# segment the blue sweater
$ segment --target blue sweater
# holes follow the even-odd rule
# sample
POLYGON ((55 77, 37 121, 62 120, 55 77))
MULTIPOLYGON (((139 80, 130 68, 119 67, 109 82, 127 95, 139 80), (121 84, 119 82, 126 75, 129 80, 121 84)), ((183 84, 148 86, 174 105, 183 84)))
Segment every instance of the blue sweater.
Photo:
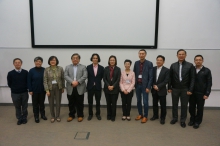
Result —
POLYGON ((29 92, 40 93, 41 93, 45 92, 43 84, 44 70, 46 69, 42 67, 40 68, 35 67, 29 70, 28 79, 28 86, 29 92))
POLYGON ((16 72, 18 71, 13 70, 9 72, 8 71, 7 79, 8 85, 11 89, 11 92, 15 94, 17 94, 27 92, 27 83, 28 71, 23 69, 22 69, 20 73, 16 72))

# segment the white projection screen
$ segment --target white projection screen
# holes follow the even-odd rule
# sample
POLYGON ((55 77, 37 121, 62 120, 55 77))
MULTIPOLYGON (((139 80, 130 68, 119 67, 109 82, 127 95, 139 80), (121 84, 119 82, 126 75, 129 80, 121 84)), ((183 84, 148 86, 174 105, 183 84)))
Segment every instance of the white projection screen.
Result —
POLYGON ((31 33, 32 39, 32 47, 35 48, 62 47, 66 48, 75 47, 115 47, 128 48, 130 47, 157 48, 157 42, 159 11, 159 0, 30 0, 31 33))

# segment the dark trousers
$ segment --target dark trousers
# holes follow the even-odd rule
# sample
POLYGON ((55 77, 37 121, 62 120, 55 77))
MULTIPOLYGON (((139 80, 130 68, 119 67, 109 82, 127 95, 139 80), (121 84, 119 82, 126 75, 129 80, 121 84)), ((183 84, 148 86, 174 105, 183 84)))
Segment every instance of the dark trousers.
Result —
POLYGON ((160 119, 161 119, 165 120, 167 112, 166 107, 166 96, 160 96, 157 94, 152 94, 153 98, 153 116, 155 117, 159 117, 159 115, 158 108, 159 110, 158 105, 158 101, 160 102, 161 114, 160 119))
POLYGON ((174 89, 173 87, 172 92, 172 112, 173 118, 174 120, 178 120, 178 108, 179 98, 181 102, 181 113, 180 120, 181 122, 185 122, 187 117, 187 107, 189 99, 189 96, 187 94, 188 89, 174 89))
POLYGON ((204 94, 195 93, 191 95, 189 101, 189 111, 191 118, 190 116, 190 121, 192 121, 198 124, 201 124, 202 122, 203 117, 203 113, 205 101, 205 99, 203 99, 204 94), (197 107, 197 111, 196 113, 196 109, 197 107))
POLYGON ((89 106, 88 111, 89 109, 89 115, 93 115, 93 97, 95 94, 96 106, 96 115, 100 115, 100 102, 101 98, 102 90, 98 90, 97 91, 96 86, 92 86, 94 87, 90 90, 88 90, 88 102, 89 106))
POLYGON ((122 102, 122 106, 123 116, 130 116, 131 107, 131 103, 133 95, 133 91, 129 92, 131 93, 125 94, 123 92, 119 92, 121 93, 122 102))
POLYGON ((41 116, 45 116, 45 104, 44 106, 45 98, 45 92, 41 93, 33 93, 32 98, 32 102, 34 117, 39 117, 39 111, 41 115, 41 116))
POLYGON ((60 114, 61 103, 62 93, 62 89, 59 89, 58 85, 57 84, 53 84, 52 86, 52 90, 50 90, 50 96, 48 98, 50 109, 51 117, 54 118, 59 118, 60 114), (56 115, 55 112, 54 105, 56 108, 56 115))
POLYGON ((16 118, 19 120, 23 119, 27 119, 28 112, 27 107, 28 109, 28 98, 29 100, 28 92, 24 92, 24 93, 17 94, 11 93, 12 100, 15 107, 16 113, 16 118))
POLYGON ((105 93, 106 100, 107 106, 107 117, 110 118, 114 119, 116 116, 116 107, 118 96, 118 94, 111 94, 105 93))
POLYGON ((67 97, 69 102, 68 107, 69 105, 69 117, 71 117, 75 118, 75 115, 77 111, 77 116, 80 117, 84 117, 83 111, 84 107, 84 94, 80 95, 79 95, 76 87, 74 87, 71 95, 67 95, 67 97))

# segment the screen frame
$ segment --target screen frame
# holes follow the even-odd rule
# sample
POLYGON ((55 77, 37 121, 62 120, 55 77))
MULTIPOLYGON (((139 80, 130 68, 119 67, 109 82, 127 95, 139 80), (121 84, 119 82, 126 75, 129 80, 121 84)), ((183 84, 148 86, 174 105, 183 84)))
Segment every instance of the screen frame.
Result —
POLYGON ((153 46, 143 45, 36 45, 35 42, 34 22, 33 5, 33 0, 29 0, 30 8, 30 16, 31 34, 31 40, 32 48, 128 48, 132 49, 139 48, 153 49, 157 49, 158 43, 158 35, 159 17, 159 4, 160 0, 156 0, 156 7, 155 30, 154 44, 153 46))

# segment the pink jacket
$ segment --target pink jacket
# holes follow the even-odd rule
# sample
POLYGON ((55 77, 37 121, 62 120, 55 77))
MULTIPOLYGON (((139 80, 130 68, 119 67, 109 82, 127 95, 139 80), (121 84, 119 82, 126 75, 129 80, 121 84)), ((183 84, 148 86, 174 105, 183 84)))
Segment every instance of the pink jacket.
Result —
POLYGON ((133 71, 131 69, 130 72, 128 75, 129 76, 127 76, 125 71, 122 71, 121 73, 120 84, 119 82, 120 86, 121 91, 127 90, 129 92, 133 91, 131 90, 134 89, 135 81, 135 75, 133 71))

